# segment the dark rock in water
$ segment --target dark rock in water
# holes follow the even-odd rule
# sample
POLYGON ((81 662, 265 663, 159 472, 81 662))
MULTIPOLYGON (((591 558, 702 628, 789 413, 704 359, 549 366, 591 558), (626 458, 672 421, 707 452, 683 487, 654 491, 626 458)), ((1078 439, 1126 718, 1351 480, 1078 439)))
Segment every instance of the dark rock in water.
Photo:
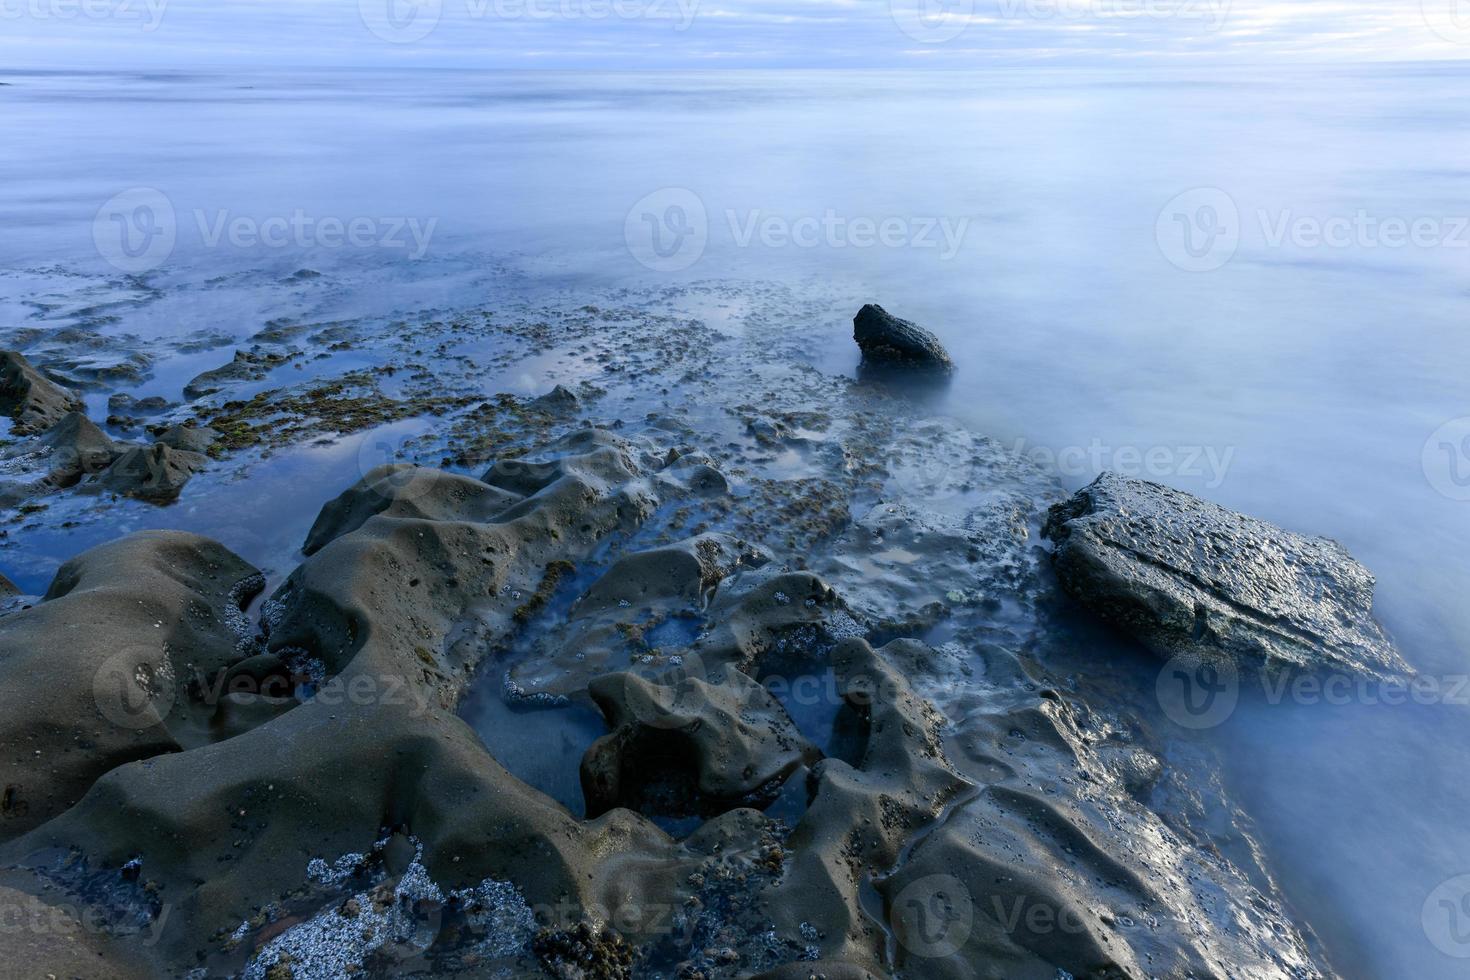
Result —
POLYGON ((19 587, 7 576, 0 572, 0 599, 7 599, 16 597, 23 594, 19 587))
POLYGON ((108 408, 110 413, 119 414, 126 412, 133 412, 150 415, 161 413, 176 406, 161 396, 151 396, 140 399, 126 393, 117 393, 110 396, 108 400, 108 408))
POLYGON ((576 394, 565 386, 558 384, 548 393, 534 399, 531 403, 537 408, 554 414, 575 412, 580 409, 580 400, 576 394))
POLYGON ((38 441, 50 451, 50 480, 56 487, 72 486, 84 476, 102 472, 124 452, 117 444, 82 413, 75 412, 68 415, 42 435, 38 441))
POLYGON ((1061 583, 1076 598, 1162 656, 1224 657, 1269 668, 1340 669, 1378 675, 1403 675, 1410 671, 1372 616, 1374 578, 1335 541, 1299 535, 1157 484, 1105 473, 1092 484, 1052 509, 1043 534, 1056 543, 1053 559, 1061 583))
POLYGON ((216 393, 236 383, 263 379, 274 368, 287 360, 286 356, 275 353, 261 353, 237 350, 231 362, 218 368, 202 373, 190 381, 183 390, 186 398, 193 400, 216 393))
POLYGON ((870 304, 863 307, 854 320, 854 338, 862 351, 865 362, 879 365, 912 367, 945 373, 953 372, 955 366, 948 353, 935 335, 914 323, 892 316, 879 305, 870 304))
POLYGON ((652 680, 631 672, 607 675, 593 680, 588 689, 613 731, 588 749, 581 770, 588 815, 594 818, 620 805, 639 811, 650 786, 657 786, 667 798, 659 800, 665 813, 710 815, 740 806, 761 806, 774 798, 782 782, 805 762, 815 763, 821 754, 803 739, 779 702, 756 681, 733 671, 717 686, 677 669, 652 680))
POLYGON ((150 447, 136 447, 127 451, 88 485, 87 489, 109 492, 159 503, 166 503, 176 499, 183 488, 194 475, 208 466, 208 458, 200 454, 174 449, 160 442, 150 447))
POLYGON ((84 350, 80 352, 64 350, 48 357, 47 371, 50 376, 74 388, 96 388, 100 386, 133 385, 141 383, 152 370, 152 358, 140 352, 121 352, 101 350, 84 350))
POLYGON ((16 351, 0 352, 0 410, 8 414, 15 420, 14 431, 19 434, 31 434, 45 431, 69 413, 82 410, 82 403, 75 395, 52 382, 31 365, 23 355, 16 351))
POLYGON ((218 441, 221 433, 207 426, 175 425, 158 436, 157 441, 162 444, 174 449, 197 454, 204 454, 218 441))

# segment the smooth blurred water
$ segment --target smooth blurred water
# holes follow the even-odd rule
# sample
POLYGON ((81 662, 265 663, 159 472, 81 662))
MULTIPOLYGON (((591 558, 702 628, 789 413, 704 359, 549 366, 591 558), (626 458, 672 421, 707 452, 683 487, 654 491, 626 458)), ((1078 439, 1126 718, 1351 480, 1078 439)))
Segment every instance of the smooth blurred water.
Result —
MULTIPOLYGON (((1470 227, 1470 68, 1405 66, 1228 72, 714 73, 275 72, 220 74, 0 74, 0 316, 7 326, 101 322, 103 330, 166 337, 206 328, 246 337, 274 316, 342 317, 486 303, 504 268, 558 290, 742 278, 810 283, 925 323, 945 338, 962 370, 943 410, 1002 440, 1062 461, 1067 484, 1082 485, 1100 465, 1134 470, 1292 529, 1334 537, 1379 575, 1378 612, 1416 668, 1442 678, 1470 672, 1470 501, 1470 423, 1441 427, 1470 416, 1470 227), (177 241, 162 263, 135 281, 103 258, 118 255, 107 201, 137 187, 168 200, 177 241), (293 219, 367 220, 375 245, 327 247, 314 231, 282 247, 208 242, 221 220, 293 219), (1395 248, 1361 227, 1339 244, 1314 244, 1299 220, 1354 219, 1418 221, 1422 241, 1395 248), (269 285, 305 265, 353 287, 316 293, 269 285), (406 231, 410 219, 431 231, 421 258, 406 231), (158 293, 148 304, 128 301, 141 281, 158 293), (1283 221, 1298 228, 1296 241, 1272 242, 1283 221)), ((1435 886, 1470 869, 1470 726, 1464 706, 1287 705, 1245 708, 1212 735, 1233 760, 1227 777, 1250 811, 1295 906, 1324 934, 1338 970, 1351 977, 1460 977, 1467 963, 1435 948, 1421 918, 1435 886)), ((849 323, 791 323, 832 371, 854 368, 849 323)))

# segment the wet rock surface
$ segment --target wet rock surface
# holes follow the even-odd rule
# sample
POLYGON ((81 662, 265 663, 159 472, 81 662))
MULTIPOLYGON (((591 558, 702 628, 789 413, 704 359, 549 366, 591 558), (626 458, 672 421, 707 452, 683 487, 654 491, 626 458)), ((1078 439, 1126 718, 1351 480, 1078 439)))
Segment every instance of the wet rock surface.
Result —
POLYGON ((192 477, 208 465, 208 458, 198 453, 177 449, 161 442, 148 447, 136 446, 121 454, 115 461, 88 483, 86 489, 90 491, 112 493, 157 503, 166 503, 175 500, 192 477))
MULTIPOLYGON (((276 384, 280 366, 376 347, 393 359, 237 397, 225 390, 164 415, 153 432, 170 454, 194 450, 173 427, 214 429, 207 491, 240 502, 261 491, 226 479, 309 444, 312 466, 345 458, 351 473, 308 501, 300 533, 265 568, 273 586, 258 607, 247 602, 261 582, 251 565, 199 536, 131 536, 75 559, 34 609, 0 615, 14 752, 0 805, 0 884, 110 916, 106 937, 84 950, 123 976, 290 978, 411 975, 706 978, 1029 977, 1306 978, 1329 975, 1307 929, 1292 920, 1207 758, 1166 765, 1168 746, 1126 699, 1051 669, 1055 598, 1039 525, 1064 492, 1026 459, 882 387, 816 370, 789 329, 794 297, 715 287, 668 290, 640 305, 525 307, 369 323, 273 321, 253 342, 280 355, 218 382, 276 384), (560 391, 539 376, 507 395, 482 386, 530 363, 554 364, 560 391), (119 724, 100 703, 94 677, 132 711, 119 724), (148 653, 100 670, 135 643, 148 653)), ((74 973, 71 947, 37 953, 57 976, 74 973)), ((232 342, 201 334, 188 347, 225 350, 232 342)), ((296 487, 277 483, 272 520, 296 487)))
POLYGON ((14 431, 20 434, 36 434, 44 431, 67 415, 81 408, 80 400, 71 392, 54 383, 33 366, 25 356, 15 351, 0 352, 0 410, 8 414, 14 421, 14 431))
POLYGON ((953 361, 937 337, 930 331, 910 321, 893 316, 880 306, 870 304, 864 306, 854 319, 854 339, 862 351, 865 361, 878 365, 906 367, 942 373, 954 371, 953 361))
POLYGON ((1162 656, 1225 657, 1254 668, 1335 669, 1370 675, 1404 675, 1410 671, 1372 616, 1374 577, 1336 542, 1292 533, 1158 484, 1105 474, 1070 500, 1052 508, 1044 533, 1055 543, 1054 561, 1059 579, 1073 596, 1162 656))

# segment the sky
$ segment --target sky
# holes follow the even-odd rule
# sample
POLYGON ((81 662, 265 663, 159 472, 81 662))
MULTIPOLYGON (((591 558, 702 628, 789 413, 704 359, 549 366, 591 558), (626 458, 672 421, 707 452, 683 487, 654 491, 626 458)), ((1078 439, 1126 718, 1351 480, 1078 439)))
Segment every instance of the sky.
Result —
POLYGON ((0 0, 0 69, 89 68, 161 69, 218 66, 420 66, 494 68, 732 68, 736 67, 965 68, 1034 64, 1347 62, 1464 59, 1470 52, 1470 0, 0 0))

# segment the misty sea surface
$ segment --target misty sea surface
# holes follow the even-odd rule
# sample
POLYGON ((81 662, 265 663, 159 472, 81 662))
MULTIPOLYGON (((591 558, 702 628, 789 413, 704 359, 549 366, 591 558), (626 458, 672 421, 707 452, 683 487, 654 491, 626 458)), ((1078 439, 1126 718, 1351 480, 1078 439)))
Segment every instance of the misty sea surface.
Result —
MULTIPOLYGON (((1438 885, 1470 870, 1470 686, 1470 529, 1470 68, 1385 65, 1305 69, 925 72, 531 73, 410 70, 0 74, 0 328, 101 324, 102 332, 165 339, 207 329, 247 338, 274 318, 334 319, 493 305, 507 294, 666 289, 706 280, 782 283, 833 298, 830 320, 790 322, 821 369, 855 372, 850 316, 869 301, 938 332, 960 367, 937 411, 1055 465, 1069 491, 1107 467, 1157 480, 1294 530, 1336 539, 1378 576, 1377 614, 1414 668, 1439 682, 1437 703, 1382 704, 1356 692, 1339 703, 1246 690, 1228 722, 1198 735, 1226 758, 1225 784, 1247 814, 1295 915, 1317 931, 1334 969, 1347 978, 1463 977, 1470 965, 1443 952, 1445 929, 1470 927, 1433 898, 1438 885), (109 201, 166 200, 175 241, 158 267, 130 275, 109 201), (306 267, 345 289, 281 289, 279 282, 306 267), (229 230, 267 227, 285 235, 266 244, 229 230), (360 229, 356 244, 335 239, 331 222, 360 229)), ((254 562, 289 562, 320 506, 357 477, 348 444, 289 459, 227 499, 194 494, 141 520, 213 534, 254 562)), ((60 562, 128 528, 13 532, 0 550, 0 569, 38 593, 60 562)), ((189 377, 229 360, 226 348, 158 364, 137 393, 177 397, 189 377)), ((1094 669, 1109 672, 1114 652, 1099 650, 1094 669)))

